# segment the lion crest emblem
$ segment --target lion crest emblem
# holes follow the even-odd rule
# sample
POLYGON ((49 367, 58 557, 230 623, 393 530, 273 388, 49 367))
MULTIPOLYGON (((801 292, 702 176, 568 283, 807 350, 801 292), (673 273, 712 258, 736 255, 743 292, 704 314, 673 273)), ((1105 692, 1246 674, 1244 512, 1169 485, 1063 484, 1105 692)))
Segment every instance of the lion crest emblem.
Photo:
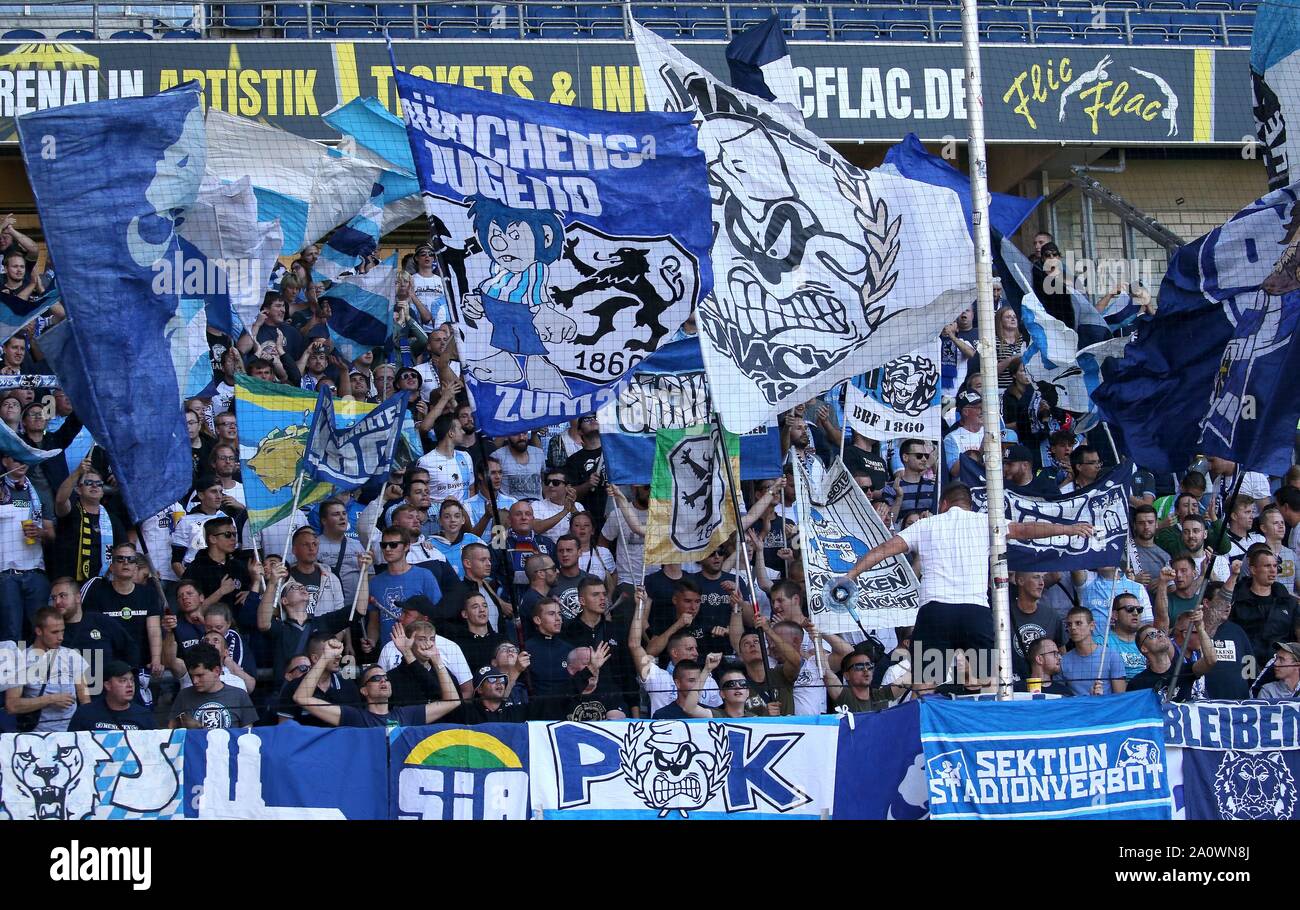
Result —
POLYGON ((292 425, 286 428, 276 428, 266 435, 259 444, 255 455, 246 464, 254 471, 267 490, 273 493, 290 486, 294 483, 298 465, 302 458, 309 429, 307 425, 292 425))
POLYGON ((1261 820, 1265 819, 1288 820, 1293 817, 1296 800, 1296 784, 1281 752, 1275 751, 1265 754, 1252 754, 1229 751, 1224 754, 1215 778, 1214 789, 1221 819, 1230 820, 1261 820))

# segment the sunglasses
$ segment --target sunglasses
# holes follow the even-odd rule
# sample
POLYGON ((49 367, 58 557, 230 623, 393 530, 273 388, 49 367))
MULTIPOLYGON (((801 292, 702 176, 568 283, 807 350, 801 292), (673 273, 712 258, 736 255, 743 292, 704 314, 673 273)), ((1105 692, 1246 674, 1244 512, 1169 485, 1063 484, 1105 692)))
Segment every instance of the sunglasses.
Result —
POLYGON ((388 676, 384 673, 375 673, 368 677, 362 685, 368 685, 377 682, 384 682, 388 681, 388 676))
POLYGON ((870 663, 854 663, 847 668, 851 671, 866 671, 874 669, 874 665, 870 663))
POLYGON ((223 531, 221 532, 216 532, 210 535, 211 537, 228 538, 233 538, 237 535, 232 531, 223 531))
POLYGON ((749 689, 749 683, 744 680, 730 680, 723 683, 721 688, 725 690, 730 690, 749 689))
POLYGON ((1164 636, 1166 634, 1161 630, 1152 630, 1142 638, 1142 642, 1150 641, 1151 639, 1164 636))
POLYGON ((295 675, 301 675, 309 671, 310 667, 306 665, 301 665, 290 668, 290 672, 295 675))
POLYGON ((80 485, 86 488, 98 489, 103 488, 104 484, 103 481, 99 481, 83 480, 80 485))
POLYGON ((1122 611, 1134 615, 1142 614, 1142 608, 1138 606, 1126 606, 1118 608, 1122 611))
POLYGON ((923 459, 927 459, 931 457, 931 453, 925 452, 911 452, 907 453, 904 453, 911 457, 919 458, 923 459))
POLYGON ((405 546, 405 543, 401 541, 384 541, 379 545, 384 549, 396 549, 405 546))
POLYGON ((548 486, 562 486, 567 484, 567 481, 563 480, 549 479, 544 482, 548 486))
POLYGON ((504 684, 508 681, 507 677, 504 675, 492 675, 483 678, 479 685, 489 683, 498 682, 504 684))
POLYGON ((134 555, 113 555, 111 559, 112 563, 134 563, 135 559, 134 555))

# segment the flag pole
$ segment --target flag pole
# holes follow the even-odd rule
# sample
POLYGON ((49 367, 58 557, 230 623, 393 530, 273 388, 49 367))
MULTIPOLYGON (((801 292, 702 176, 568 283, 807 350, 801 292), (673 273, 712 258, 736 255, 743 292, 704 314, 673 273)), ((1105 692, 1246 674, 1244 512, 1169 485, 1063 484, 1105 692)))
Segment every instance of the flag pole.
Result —
POLYGON ((984 453, 988 507, 990 564, 992 588, 991 606, 995 623, 997 700, 1012 699, 1008 580, 1006 560, 1006 521, 1000 433, 1000 402, 998 396, 995 320, 993 290, 983 95, 976 0, 961 0, 962 43, 966 74, 969 134, 967 147, 972 200, 972 231, 974 247, 981 374, 983 379, 984 453))
MULTIPOLYGON (((287 567, 287 557, 290 549, 293 536, 292 517, 298 510, 304 473, 300 464, 295 476, 294 491, 291 509, 287 516, 290 521, 290 529, 285 541, 282 553, 282 566, 287 567)), ((279 610, 280 598, 284 584, 277 584, 273 599, 273 613, 279 610)))
MULTIPOLYGON (((357 586, 354 595, 349 616, 349 626, 355 617, 360 597, 362 584, 361 583, 362 579, 359 577, 357 586)), ((363 552, 369 553, 372 540, 374 528, 372 527, 371 531, 367 536, 366 542, 363 545, 363 552)), ((341 545, 346 553, 346 542, 347 538, 346 534, 341 545)), ((363 577, 365 573, 364 567, 362 573, 363 577)))

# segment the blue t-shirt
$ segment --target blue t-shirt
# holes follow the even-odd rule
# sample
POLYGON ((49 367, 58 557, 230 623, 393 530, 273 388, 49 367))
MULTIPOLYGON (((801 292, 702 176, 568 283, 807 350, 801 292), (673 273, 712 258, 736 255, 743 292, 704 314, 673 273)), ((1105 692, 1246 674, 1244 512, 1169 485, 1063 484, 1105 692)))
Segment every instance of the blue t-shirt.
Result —
POLYGON ((370 594, 373 600, 372 607, 379 610, 380 620, 380 643, 389 640, 394 623, 400 618, 401 612, 400 602, 417 595, 424 595, 435 605, 441 601, 442 593, 436 580, 430 571, 420 566, 414 566, 398 576, 385 572, 376 574, 370 584, 370 594))
POLYGON ((444 557, 447 563, 455 569, 457 576, 463 580, 464 576, 464 568, 462 558, 462 550, 467 545, 476 543, 483 544, 483 540, 476 535, 469 533, 464 533, 459 542, 453 545, 446 543, 444 539, 439 536, 429 538, 428 542, 434 546, 444 557))
MULTIPOLYGON (((1112 629, 1108 636, 1107 651, 1113 651, 1119 655, 1123 663, 1126 679, 1131 680, 1147 666, 1145 657, 1141 653, 1136 643, 1136 638, 1132 641, 1125 641, 1117 636, 1112 629)), ((1100 635, 1095 635, 1094 640, 1100 647, 1102 640, 1100 635)))
POLYGON ((1112 580, 1104 578, 1098 573, 1093 573, 1088 582, 1077 590, 1080 604, 1089 609, 1093 616, 1098 632, 1109 628, 1109 606, 1122 594, 1130 594, 1137 598, 1139 605, 1143 606, 1145 615, 1149 600, 1144 588, 1133 580, 1122 577, 1115 578, 1112 597, 1112 580))
POLYGON ((1105 656, 1105 667, 1102 667, 1102 648, 1096 647, 1089 655, 1085 656, 1074 650, 1063 653, 1061 659, 1062 670, 1061 677, 1076 696, 1086 696, 1092 694, 1093 685, 1100 675, 1103 695, 1112 693, 1110 680, 1122 678, 1127 679, 1124 664, 1120 656, 1114 650, 1107 648, 1105 656))

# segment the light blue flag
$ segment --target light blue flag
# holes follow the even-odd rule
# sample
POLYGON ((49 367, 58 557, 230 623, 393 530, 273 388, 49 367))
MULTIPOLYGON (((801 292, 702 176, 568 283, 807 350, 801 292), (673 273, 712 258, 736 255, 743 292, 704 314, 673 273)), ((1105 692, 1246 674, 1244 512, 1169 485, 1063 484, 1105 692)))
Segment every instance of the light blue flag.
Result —
POLYGON ((364 149, 386 162, 391 168, 414 175, 414 165, 406 130, 402 120, 390 112, 374 97, 359 98, 331 110, 322 115, 322 120, 364 149))
POLYGON ((157 280, 160 263, 173 259, 179 248, 174 219, 195 200, 204 172, 204 121, 199 88, 192 83, 156 96, 86 103, 36 112, 17 119, 20 142, 51 256, 59 265, 60 288, 69 319, 43 334, 40 342, 77 411, 108 456, 132 521, 145 521, 184 494, 191 481, 191 452, 180 408, 181 390, 165 328, 179 308, 175 288, 157 280))
POLYGON ((1133 336, 1118 336, 1079 350, 1077 354, 1077 362, 1082 372, 1083 382, 1089 397, 1089 410, 1075 427, 1076 432, 1085 433, 1101 422, 1100 411, 1092 401, 1093 394, 1101 384, 1103 371, 1108 362, 1122 357, 1124 350, 1133 336))
POLYGON ((32 447, 18 436, 4 423, 0 420, 0 456, 12 458, 26 465, 32 465, 39 464, 50 458, 62 453, 62 449, 39 450, 32 447))
POLYGON ((321 390, 304 447, 302 469, 306 475, 316 480, 331 483, 338 490, 347 491, 363 486, 372 478, 387 471, 395 456, 405 413, 406 393, 395 394, 351 425, 342 429, 337 428, 332 391, 326 386, 321 390))
POLYGON ((1254 100, 1253 109, 1258 137, 1262 145, 1269 189, 1280 189, 1295 181, 1300 150, 1300 14, 1293 3, 1286 0, 1266 0, 1256 11, 1253 26, 1250 61, 1254 100))
POLYGON ((335 346, 351 362, 373 348, 383 347, 394 332, 393 309, 394 305, 397 258, 395 254, 365 273, 352 275, 333 285, 321 299, 329 302, 331 310, 328 327, 335 346))
POLYGON ((25 326, 45 313, 61 299, 57 287, 47 291, 34 300, 24 300, 12 294, 0 292, 0 344, 9 339, 25 326))

